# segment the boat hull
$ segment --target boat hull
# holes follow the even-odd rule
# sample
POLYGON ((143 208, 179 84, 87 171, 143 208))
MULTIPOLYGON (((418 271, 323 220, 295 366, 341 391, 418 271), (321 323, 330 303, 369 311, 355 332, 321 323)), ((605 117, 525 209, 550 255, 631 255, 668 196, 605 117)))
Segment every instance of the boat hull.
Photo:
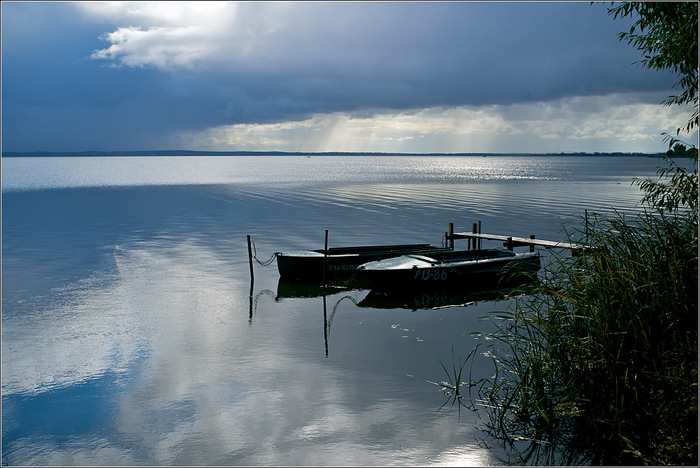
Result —
POLYGON ((540 267, 540 256, 535 253, 527 253, 517 254, 510 251, 498 249, 481 250, 419 255, 408 255, 364 264, 358 267, 358 276, 372 284, 373 288, 388 289, 416 289, 420 290, 459 286, 467 288, 477 288, 484 283, 491 285, 510 282, 520 278, 535 279, 540 267))
POLYGON ((373 261, 395 257, 408 254, 427 254, 442 253, 452 251, 452 249, 444 247, 438 247, 428 244, 410 244, 406 245, 368 246, 330 248, 326 253, 323 249, 315 250, 284 252, 276 253, 278 269, 281 278, 302 279, 323 281, 325 267, 325 276, 327 280, 347 278, 352 278, 358 266, 373 261))

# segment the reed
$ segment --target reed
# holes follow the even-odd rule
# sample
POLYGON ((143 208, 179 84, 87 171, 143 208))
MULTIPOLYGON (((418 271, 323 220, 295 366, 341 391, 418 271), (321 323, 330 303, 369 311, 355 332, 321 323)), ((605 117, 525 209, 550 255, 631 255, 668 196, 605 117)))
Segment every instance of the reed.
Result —
MULTIPOLYGON (((488 410, 487 432, 503 443, 517 464, 628 464, 681 465, 698 463, 697 387, 698 379, 698 273, 697 200, 682 199, 674 204, 671 179, 668 184, 646 185, 648 208, 632 219, 619 214, 607 217, 593 216, 586 229, 589 248, 576 257, 557 258, 545 273, 539 290, 515 301, 515 306, 502 315, 495 332, 490 334, 489 352, 495 368, 492 377, 473 383, 478 385, 478 402, 488 410), (667 197, 648 197, 661 186, 667 197)), ((685 183, 693 183, 697 198, 697 172, 678 175, 675 167, 672 172, 685 183)), ((569 238, 585 234, 577 230, 569 238)))
POLYGON ((438 412, 449 403, 453 407, 456 403, 461 416, 461 407, 474 409, 474 406, 466 403, 464 392, 465 387, 469 390, 480 383, 472 381, 472 370, 470 365, 469 372, 465 376, 465 368, 468 363, 473 363, 473 356, 478 352, 479 344, 463 359, 455 360, 454 347, 451 348, 451 370, 440 359, 439 361, 446 376, 446 380, 441 381, 440 383, 430 382, 441 387, 442 392, 447 396, 447 400, 438 408, 438 412), (467 380, 462 379, 467 378, 467 380))

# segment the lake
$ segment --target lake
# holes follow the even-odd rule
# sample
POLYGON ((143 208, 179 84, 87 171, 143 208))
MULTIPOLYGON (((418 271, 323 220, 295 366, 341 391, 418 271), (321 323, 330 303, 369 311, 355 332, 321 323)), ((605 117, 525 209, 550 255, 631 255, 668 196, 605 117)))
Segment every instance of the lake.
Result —
POLYGON ((478 414, 447 404, 439 383, 447 378, 441 362, 450 368, 454 358, 464 358, 480 339, 474 332, 491 330, 489 313, 508 307, 509 301, 486 298, 437 309, 430 297, 416 297, 409 308, 372 307, 362 303, 369 291, 328 291, 327 296, 296 297, 283 291, 275 265, 254 264, 255 279, 251 289, 246 236, 251 235, 258 260, 265 261, 277 251, 323 248, 326 229, 330 246, 407 243, 441 243, 451 221, 460 232, 481 220, 483 232, 566 241, 566 232, 580 228, 584 212, 635 212, 642 194, 631 179, 652 177, 662 160, 640 157, 527 156, 312 156, 2 158, 2 464, 9 465, 499 465, 499 452, 485 447, 478 414))

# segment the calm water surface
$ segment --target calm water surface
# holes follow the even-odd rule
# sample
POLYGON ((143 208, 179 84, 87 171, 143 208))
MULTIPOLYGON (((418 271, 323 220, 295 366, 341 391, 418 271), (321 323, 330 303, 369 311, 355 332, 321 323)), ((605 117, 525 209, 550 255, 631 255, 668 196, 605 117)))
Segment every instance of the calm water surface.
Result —
POLYGON ((437 382, 447 378, 440 363, 466 356, 479 339, 471 333, 490 329, 484 314, 507 307, 508 301, 479 300, 465 305, 435 309, 430 297, 416 298, 410 308, 372 308, 362 303, 368 291, 331 292, 327 297, 295 297, 283 292, 275 266, 256 266, 252 295, 245 235, 251 235, 261 261, 278 251, 322 247, 326 228, 331 246, 380 243, 429 242, 439 245, 450 221, 461 231, 481 219, 484 232, 565 240, 563 226, 576 227, 584 212, 634 211, 641 195, 631 178, 652 176, 661 161, 647 158, 569 157, 288 157, 2 158, 2 464, 9 465, 280 465, 499 464, 498 452, 480 445, 479 415, 448 406, 437 382))

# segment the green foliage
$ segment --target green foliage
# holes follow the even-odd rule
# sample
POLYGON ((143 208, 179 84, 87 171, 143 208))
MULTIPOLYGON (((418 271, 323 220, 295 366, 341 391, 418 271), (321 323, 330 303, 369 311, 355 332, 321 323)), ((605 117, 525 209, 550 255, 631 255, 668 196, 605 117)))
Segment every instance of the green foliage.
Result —
POLYGON ((691 216, 675 213, 645 212, 632 221, 620 217, 594 220, 588 228, 589 248, 576 257, 559 258, 541 290, 525 299, 505 315, 496 332, 489 336, 495 376, 479 383, 479 400, 485 402, 489 414, 488 433, 505 443, 519 464, 697 464, 697 306, 697 224, 691 216))
MULTIPOLYGON (((640 186, 645 193, 642 203, 662 212, 675 212, 682 209, 689 216, 693 217, 697 224, 698 202, 698 181, 697 166, 695 171, 690 172, 671 160, 667 158, 668 167, 660 168, 657 173, 660 177, 656 180, 646 179, 635 179, 634 183, 640 186)), ((697 150, 695 148, 696 159, 697 164, 697 150)))
POLYGON ((672 71, 681 77, 674 87, 681 90, 680 94, 669 96, 663 104, 693 104, 695 109, 690 119, 685 126, 685 130, 689 132, 698 125, 698 98, 697 94, 698 72, 698 3, 694 2, 623 2, 607 10, 615 19, 629 16, 637 18, 630 30, 619 34, 619 38, 638 48, 645 55, 640 63, 651 69, 672 71))
POLYGON ((641 181, 637 181, 642 188, 647 192, 643 199, 643 202, 655 205, 661 210, 671 211, 683 206, 688 207, 688 209, 697 213, 698 197, 697 173, 694 178, 692 173, 689 173, 675 163, 671 161, 668 167, 660 170, 671 182, 655 181, 648 179, 641 181))

